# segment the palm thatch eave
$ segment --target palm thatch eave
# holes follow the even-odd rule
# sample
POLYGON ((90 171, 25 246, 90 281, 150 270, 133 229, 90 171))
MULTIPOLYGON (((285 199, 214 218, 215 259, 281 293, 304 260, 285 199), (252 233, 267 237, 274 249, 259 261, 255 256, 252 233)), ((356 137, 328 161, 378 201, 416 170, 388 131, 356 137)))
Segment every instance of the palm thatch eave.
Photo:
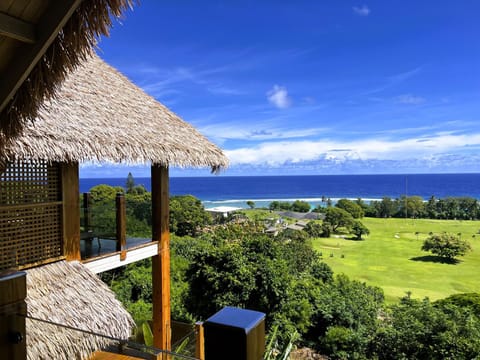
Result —
MULTIPOLYGON (((5 140, 19 136, 26 125, 37 118, 39 108, 44 101, 54 96, 58 86, 72 70, 88 56, 96 45, 98 37, 102 35, 108 35, 112 22, 112 17, 119 18, 124 10, 132 7, 134 0, 85 0, 79 2, 78 6, 58 34, 53 34, 54 38, 49 44, 47 48, 38 52, 39 58, 27 66, 34 66, 6 106, 0 113, 0 145, 3 149, 5 140)), ((14 67, 15 61, 22 54, 23 48, 19 47, 18 55, 14 54, 12 63, 14 67)), ((40 18, 48 17, 48 13, 51 8, 47 8, 45 14, 40 14, 40 18)))

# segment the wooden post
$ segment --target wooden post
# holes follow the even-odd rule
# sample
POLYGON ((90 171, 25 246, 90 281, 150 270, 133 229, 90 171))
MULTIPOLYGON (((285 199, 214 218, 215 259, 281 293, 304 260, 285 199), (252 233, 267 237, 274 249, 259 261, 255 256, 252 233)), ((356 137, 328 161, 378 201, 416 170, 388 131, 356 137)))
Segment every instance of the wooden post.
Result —
POLYGON ((92 225, 91 212, 91 197, 89 192, 85 193, 83 193, 83 202, 84 222, 84 230, 85 232, 89 232, 92 225))
POLYGON ((152 193, 152 241, 159 241, 159 253, 152 258, 153 302, 153 326, 152 330, 154 339, 154 346, 163 350, 171 351, 171 330, 170 297, 170 247, 169 220, 169 176, 167 167, 156 164, 152 164, 151 171, 152 193))
POLYGON ((122 261, 126 259, 126 212, 125 197, 123 193, 118 193, 116 197, 116 251, 120 251, 120 260, 122 261))
POLYGON ((62 223, 63 221, 63 240, 64 254, 67 260, 81 260, 80 245, 80 214, 79 191, 79 181, 78 162, 73 163, 61 163, 61 178, 62 190, 63 212, 62 223))
POLYGON ((26 344, 26 332, 25 327, 26 305, 25 301, 26 293, 26 275, 23 271, 5 276, 0 277, 0 356, 2 359, 23 360, 27 359, 26 344))
POLYGON ((85 254, 87 258, 91 256, 92 252, 93 232, 91 228, 92 224, 91 213, 91 197, 89 192, 83 194, 83 203, 84 225, 84 232, 87 236, 84 236, 85 254))
POLYGON ((200 360, 205 360, 204 339, 204 333, 203 322, 197 322, 195 325, 196 344, 195 353, 195 357, 200 360))

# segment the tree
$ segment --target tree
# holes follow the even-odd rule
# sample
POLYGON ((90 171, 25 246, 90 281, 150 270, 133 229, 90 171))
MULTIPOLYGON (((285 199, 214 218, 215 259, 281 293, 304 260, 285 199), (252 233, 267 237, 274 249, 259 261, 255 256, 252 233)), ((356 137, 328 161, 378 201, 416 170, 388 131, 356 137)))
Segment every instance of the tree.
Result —
POLYGON ((320 222, 313 221, 309 221, 311 222, 308 222, 304 229, 304 230, 309 236, 314 238, 317 237, 321 237, 321 236, 323 232, 322 224, 318 223, 320 222))
POLYGON ((370 232, 368 228, 361 222, 357 220, 355 220, 352 226, 352 233, 356 235, 356 239, 359 240, 363 239, 362 238, 362 235, 368 235, 370 232))
POLYGON ((449 233, 444 233, 442 234, 436 234, 432 235, 425 240, 423 244, 421 249, 424 251, 429 251, 434 254, 444 258, 450 261, 454 261, 455 257, 464 255, 471 250, 471 246, 466 240, 462 240, 457 236, 453 234, 449 233))
POLYGON ((399 217, 403 217, 408 216, 406 217, 414 218, 423 217, 425 212, 425 205, 422 198, 419 196, 411 196, 409 197, 403 196, 398 200, 399 208, 397 215, 399 217))
POLYGON ((320 236, 320 237, 325 238, 329 238, 333 230, 332 231, 332 226, 329 222, 325 221, 323 221, 322 226, 322 232, 320 236))
POLYGON ((148 192, 144 185, 140 184, 139 185, 135 185, 131 190, 129 194, 139 195, 143 195, 147 193, 149 193, 148 192))
POLYGON ((428 218, 432 219, 436 219, 438 217, 437 206, 437 199, 432 195, 425 206, 425 208, 428 218))
POLYGON ((350 279, 344 275, 337 275, 334 280, 321 287, 319 296, 315 300, 316 311, 313 318, 310 330, 304 337, 314 342, 313 343, 322 354, 333 356, 332 359, 362 359, 361 354, 365 353, 370 339, 376 330, 379 312, 383 306, 384 300, 383 292, 380 288, 369 286, 364 283, 350 279), (351 355, 345 357, 344 351, 351 355))
POLYGON ((295 200, 291 206, 291 210, 297 212, 301 212, 305 213, 310 211, 311 207, 309 203, 304 201, 299 200, 295 200))
POLYGON ((358 198, 353 202, 361 207, 364 213, 365 214, 369 209, 369 204, 365 203, 364 199, 358 198))
POLYGON ((131 172, 129 172, 127 177, 126 184, 126 193, 131 193, 133 190, 135 186, 135 182, 133 176, 131 172))
POLYGON ((432 304, 428 299, 418 300, 405 297, 400 303, 391 307, 389 315, 380 324, 375 335, 371 341, 369 358, 382 360, 405 359, 472 359, 477 358, 480 351, 480 318, 474 315, 468 307, 462 307, 451 304, 432 304))
POLYGON ((375 202, 375 206, 378 218, 379 217, 384 218, 388 218, 394 215, 396 211, 396 205, 394 201, 389 197, 383 197, 381 201, 379 202, 375 202))
POLYGON ((191 195, 183 195, 179 196, 174 196, 170 198, 170 231, 179 236, 183 236, 188 235, 193 237, 198 235, 200 229, 206 225, 210 224, 212 221, 211 215, 207 212, 205 210, 200 200, 191 195))
POLYGON ((286 201, 272 201, 269 206, 269 209, 272 210, 276 211, 279 210, 287 210, 285 211, 291 210, 291 203, 290 203, 286 201))
POLYGON ((121 187, 114 187, 104 184, 93 186, 90 190, 91 198, 91 217, 92 223, 90 224, 94 229, 97 236, 112 236, 116 231, 115 204, 115 198, 118 193, 122 193, 126 190, 121 187))
POLYGON ((245 203, 252 209, 256 208, 255 207, 255 202, 250 200, 249 200, 245 203))
POLYGON ((453 305, 470 309, 480 320, 480 293, 462 293, 456 294, 451 295, 446 298, 438 300, 433 304, 437 306, 445 307, 449 305, 453 305))
MULTIPOLYGON (((267 313, 267 326, 280 323, 280 331, 286 335, 294 329, 306 333, 313 313, 315 300, 319 295, 319 284, 331 280, 331 269, 326 265, 322 265, 316 252, 309 243, 301 240, 280 241, 261 234, 247 233, 244 238, 233 241, 216 242, 214 246, 209 246, 193 254, 186 276, 190 284, 187 299, 187 308, 194 316, 205 318, 211 315, 226 305, 243 307, 267 313)), ((212 234, 206 234, 197 241, 203 241, 212 234)))
POLYGON ((362 207, 356 203, 350 200, 346 199, 339 199, 335 206, 338 208, 343 209, 352 215, 352 217, 356 219, 361 218, 364 216, 364 211, 362 207))
POLYGON ((351 214, 345 210, 340 208, 335 207, 331 207, 326 210, 325 221, 329 223, 332 227, 332 231, 336 231, 340 227, 350 228, 353 224, 354 220, 351 214))
POLYGON ((93 186, 90 190, 92 204, 96 205, 103 204, 107 202, 114 202, 116 197, 117 193, 123 193, 124 189, 121 187, 114 187, 103 184, 93 186))
POLYGON ((326 209, 326 207, 324 205, 320 204, 316 206, 312 211, 312 212, 317 213, 325 213, 326 209))
POLYGON ((332 198, 327 198, 326 203, 327 207, 332 207, 333 203, 331 199, 332 198))

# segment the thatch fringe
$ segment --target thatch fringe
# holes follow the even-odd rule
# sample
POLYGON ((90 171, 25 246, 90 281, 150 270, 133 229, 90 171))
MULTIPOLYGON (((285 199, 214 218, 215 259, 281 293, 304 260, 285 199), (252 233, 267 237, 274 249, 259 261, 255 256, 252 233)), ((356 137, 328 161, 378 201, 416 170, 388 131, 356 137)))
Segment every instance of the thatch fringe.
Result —
POLYGON ((0 132, 9 138, 18 136, 28 122, 33 121, 37 118, 39 106, 46 100, 52 98, 56 91, 57 87, 76 66, 86 59, 96 45, 99 35, 108 35, 112 22, 112 17, 120 17, 123 11, 133 5, 134 0, 84 0, 77 9, 24 82, 6 108, 0 115, 0 132))
POLYGON ((66 80, 56 97, 45 103, 40 110, 35 124, 29 124, 21 137, 11 140, 11 144, 3 153, 3 158, 10 162, 16 159, 40 159, 49 161, 111 163, 142 164, 155 163, 167 166, 192 167, 211 167, 214 172, 228 166, 228 159, 218 147, 209 141, 194 128, 131 82, 116 70, 94 55, 76 69, 66 80))
POLYGON ((129 337, 134 326, 133 320, 115 297, 113 293, 99 278, 80 263, 62 261, 27 270, 27 349, 28 359, 85 359, 93 352, 116 343, 107 337, 125 340, 129 337), (73 330, 66 327, 70 327, 84 331, 73 330), (52 323, 35 320, 41 319, 52 323), (59 324, 65 327, 55 325, 51 323, 59 324), (98 336, 89 333, 100 334, 98 336))

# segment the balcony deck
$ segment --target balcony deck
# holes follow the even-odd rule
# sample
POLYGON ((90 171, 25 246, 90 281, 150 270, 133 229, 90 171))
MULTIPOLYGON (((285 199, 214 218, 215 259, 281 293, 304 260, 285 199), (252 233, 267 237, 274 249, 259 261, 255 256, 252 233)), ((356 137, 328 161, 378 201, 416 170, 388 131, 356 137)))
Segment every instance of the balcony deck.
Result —
MULTIPOLYGON (((105 249, 102 242, 100 243, 102 247, 98 248, 97 240, 93 240, 91 246, 97 249, 90 254, 90 257, 83 257, 83 250, 82 253, 82 261, 85 266, 95 273, 99 273, 117 268, 138 261, 158 255, 158 242, 153 242, 149 239, 135 239, 135 241, 127 241, 127 247, 124 259, 122 256, 122 251, 115 251, 115 241, 109 240, 105 242, 105 249)), ((85 245, 85 240, 82 240, 82 249, 85 245)))
MULTIPOLYGON (((117 241, 114 237, 106 238, 93 236, 93 237, 82 236, 82 239, 80 240, 81 260, 87 260, 115 253, 116 251, 117 241)), ((148 238, 144 238, 126 237, 126 247, 127 251, 135 248, 142 245, 148 244, 152 242, 152 240, 148 238)))

